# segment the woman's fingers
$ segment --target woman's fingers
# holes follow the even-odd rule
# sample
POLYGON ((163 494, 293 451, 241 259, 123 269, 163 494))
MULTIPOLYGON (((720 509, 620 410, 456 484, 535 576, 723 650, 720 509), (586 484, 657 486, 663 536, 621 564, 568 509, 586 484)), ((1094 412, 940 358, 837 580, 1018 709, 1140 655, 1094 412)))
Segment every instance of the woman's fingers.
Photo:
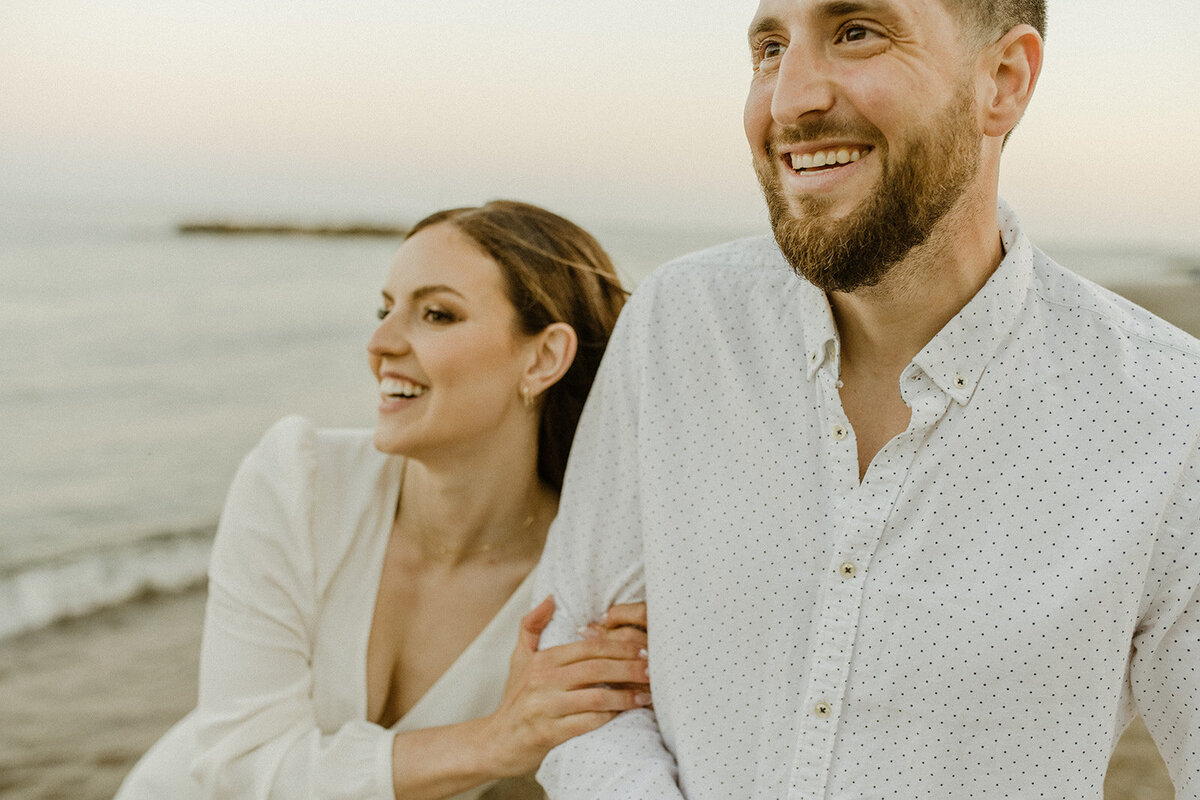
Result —
POLYGON ((621 689, 602 687, 595 687, 564 693, 558 711, 564 719, 578 714, 598 712, 611 712, 616 713, 648 706, 651 701, 650 693, 643 689, 621 689))
POLYGON ((626 684, 649 685, 647 661, 641 659, 623 660, 598 658, 575 662, 558 668, 555 682, 564 689, 571 690, 601 684, 626 684))
POLYGON ((518 640, 518 646, 532 652, 538 649, 541 634, 550 621, 554 613, 555 603, 553 595, 549 595, 541 603, 522 618, 520 625, 518 640))
POLYGON ((604 659, 636 661, 645 661, 645 642, 625 640, 608 634, 544 649, 537 654, 537 660, 541 666, 553 668, 591 659, 604 659))
POLYGON ((648 633, 638 628, 630 626, 624 626, 611 629, 605 628, 597 624, 591 624, 583 633, 584 638, 609 637, 620 641, 635 642, 644 648, 648 646, 648 633))
POLYGON ((627 626, 639 629, 643 631, 647 631, 647 608, 645 603, 634 603, 630 604, 617 604, 612 606, 597 624, 604 628, 611 630, 627 626))

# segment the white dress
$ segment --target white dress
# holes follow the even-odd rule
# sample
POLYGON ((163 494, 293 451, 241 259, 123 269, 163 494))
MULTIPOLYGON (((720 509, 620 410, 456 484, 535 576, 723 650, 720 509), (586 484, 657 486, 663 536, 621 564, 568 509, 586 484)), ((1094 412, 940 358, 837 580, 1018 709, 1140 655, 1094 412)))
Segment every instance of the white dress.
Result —
MULTIPOLYGON (((211 561, 197 709, 174 726, 137 764, 118 792, 116 800, 188 800, 192 798, 392 800, 392 741, 394 732, 449 724, 485 715, 498 707, 521 617, 531 606, 532 573, 467 649, 403 718, 389 730, 366 720, 366 651, 382 566, 397 503, 403 459, 375 451, 370 430, 319 431, 301 417, 288 417, 274 425, 240 466, 222 513, 211 561)), ((499 797, 541 797, 526 781, 506 781, 456 795, 454 800, 499 797)))

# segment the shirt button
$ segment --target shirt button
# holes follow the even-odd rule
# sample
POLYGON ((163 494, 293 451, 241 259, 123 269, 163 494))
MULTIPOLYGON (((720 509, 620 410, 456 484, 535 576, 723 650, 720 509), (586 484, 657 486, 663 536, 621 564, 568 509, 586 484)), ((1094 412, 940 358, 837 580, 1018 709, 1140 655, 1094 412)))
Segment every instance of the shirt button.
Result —
POLYGON ((839 573, 842 577, 847 579, 852 578, 856 575, 857 569, 856 565, 850 562, 844 562, 839 568, 839 573))
POLYGON ((967 384, 967 379, 963 375, 959 374, 954 378, 954 384, 956 387, 961 389, 966 388, 967 384))
POLYGON ((818 702, 813 710, 814 715, 822 719, 827 719, 831 717, 832 713, 832 708, 830 704, 826 702, 818 702))
POLYGON ((836 425, 833 429, 833 436, 838 441, 843 441, 848 437, 849 433, 848 429, 844 426, 840 425, 836 425))

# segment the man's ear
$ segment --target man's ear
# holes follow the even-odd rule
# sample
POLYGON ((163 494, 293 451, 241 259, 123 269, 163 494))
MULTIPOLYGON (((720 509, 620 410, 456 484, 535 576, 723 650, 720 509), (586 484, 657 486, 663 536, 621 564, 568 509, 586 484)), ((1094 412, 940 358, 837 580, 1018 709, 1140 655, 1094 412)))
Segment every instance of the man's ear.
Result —
POLYGON ((523 375, 522 387, 526 387, 531 397, 539 396, 563 377, 573 362, 577 350, 578 340, 576 333, 570 325, 562 322, 556 322, 548 326, 533 337, 530 346, 530 357, 523 375))
POLYGON ((1028 25, 1018 25, 981 54, 987 73, 986 78, 988 91, 983 109, 983 132, 988 136, 1003 137, 1013 130, 1024 114, 1033 94, 1042 66, 1044 47, 1042 38, 1034 28, 1028 25))

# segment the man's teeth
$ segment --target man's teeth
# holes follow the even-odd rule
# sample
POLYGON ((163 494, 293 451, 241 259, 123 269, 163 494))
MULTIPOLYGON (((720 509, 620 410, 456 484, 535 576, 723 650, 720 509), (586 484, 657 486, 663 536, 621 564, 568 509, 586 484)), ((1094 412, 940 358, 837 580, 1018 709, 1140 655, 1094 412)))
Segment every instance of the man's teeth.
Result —
POLYGON ((864 155, 860 149, 841 148, 813 153, 808 153, 801 155, 793 153, 791 157, 792 166, 794 170, 801 170, 834 165, 840 165, 858 161, 864 155))
POLYGON ((422 386, 406 381, 390 378, 385 378, 380 381, 380 393, 388 396, 419 397, 427 391, 427 387, 422 386))

